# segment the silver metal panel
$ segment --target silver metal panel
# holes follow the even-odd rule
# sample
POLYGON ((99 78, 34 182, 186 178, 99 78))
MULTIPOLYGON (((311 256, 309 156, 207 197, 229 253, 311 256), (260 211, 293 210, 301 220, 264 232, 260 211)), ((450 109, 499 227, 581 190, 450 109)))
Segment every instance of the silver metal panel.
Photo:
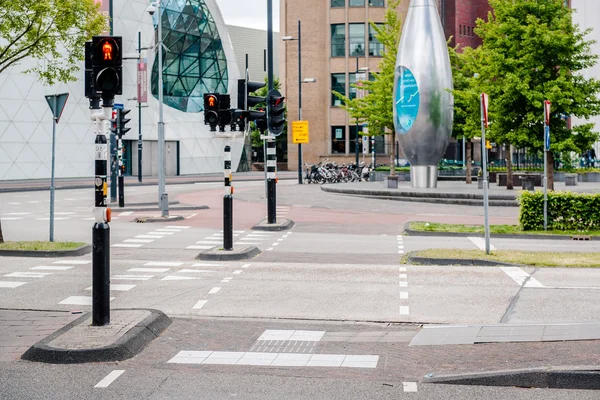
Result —
POLYGON ((452 88, 452 75, 448 50, 439 15, 434 0, 411 0, 398 51, 394 87, 394 122, 399 143, 414 172, 410 175, 419 182, 412 181, 414 187, 437 187, 437 176, 430 176, 432 166, 437 170, 437 166, 445 151, 451 137, 453 118, 453 97, 449 92, 452 88), (397 97, 400 90, 398 86, 400 76, 406 69, 410 70, 416 81, 419 96, 418 111, 414 120, 402 127, 398 118, 399 104, 404 101, 402 96, 397 97), (427 165, 428 169, 414 168, 427 165), (432 186, 421 186, 425 182, 432 186))

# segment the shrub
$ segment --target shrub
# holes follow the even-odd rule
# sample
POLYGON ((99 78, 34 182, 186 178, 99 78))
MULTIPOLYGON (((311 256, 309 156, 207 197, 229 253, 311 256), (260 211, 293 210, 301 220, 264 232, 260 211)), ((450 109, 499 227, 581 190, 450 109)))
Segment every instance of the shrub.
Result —
MULTIPOLYGON (((578 231, 600 230, 600 194, 584 194, 569 192, 554 192, 548 192, 548 230, 565 230, 578 231)), ((530 230, 543 230, 543 203, 544 197, 542 191, 532 192, 523 191, 519 197, 520 209, 519 221, 521 226, 524 231, 530 230)))

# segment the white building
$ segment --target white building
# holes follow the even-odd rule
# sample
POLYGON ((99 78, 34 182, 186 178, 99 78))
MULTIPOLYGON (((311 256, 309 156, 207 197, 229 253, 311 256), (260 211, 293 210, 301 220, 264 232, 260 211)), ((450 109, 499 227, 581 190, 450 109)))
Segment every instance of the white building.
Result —
MULTIPOLYGON (((163 0, 163 36, 170 51, 164 54, 165 76, 165 133, 167 144, 167 175, 222 172, 224 139, 214 139, 208 127, 203 124, 202 97, 205 92, 228 92, 232 94, 232 108, 236 105, 237 82, 240 73, 229 35, 215 0, 163 0)), ((50 178, 51 168, 52 117, 44 95, 66 92, 70 94, 57 130, 56 139, 56 177, 90 177, 94 175, 94 136, 92 123, 89 117, 89 103, 83 92, 83 61, 78 81, 47 87, 38 82, 35 76, 21 74, 34 62, 30 60, 0 74, 0 180, 50 178)), ((123 37, 123 53, 127 56, 137 54, 138 32, 142 33, 142 47, 154 45, 155 29, 152 19, 146 11, 148 0, 113 0, 114 34, 123 37)), ((132 100, 137 94, 137 60, 124 60, 123 67, 124 80, 122 96, 117 96, 114 103, 121 103, 133 111, 129 115, 131 129, 125 137, 127 153, 132 155, 127 163, 133 175, 137 174, 138 110, 136 100, 132 100)), ((156 175, 158 102, 152 93, 157 91, 156 83, 149 92, 147 107, 142 109, 142 129, 144 145, 143 170, 145 175, 156 175)), ((243 140, 235 140, 232 144, 232 168, 236 169, 241 156, 243 140)), ((152 75, 156 52, 151 50, 147 52, 149 74, 147 83, 156 82, 156 67, 153 80, 152 75)))

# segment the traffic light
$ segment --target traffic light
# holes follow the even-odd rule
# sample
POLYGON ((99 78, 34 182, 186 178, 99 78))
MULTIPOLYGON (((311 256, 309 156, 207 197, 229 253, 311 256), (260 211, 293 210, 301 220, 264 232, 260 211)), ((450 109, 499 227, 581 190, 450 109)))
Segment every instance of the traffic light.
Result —
POLYGON ((208 93, 204 95, 204 125, 210 125, 212 131, 216 131, 216 127, 219 123, 219 110, 220 112, 219 103, 219 93, 208 93))
POLYGON ((223 132, 225 131, 225 126, 230 125, 232 120, 232 115, 230 95, 228 94, 219 94, 219 123, 218 123, 220 131, 223 132))
POLYGON ((267 112, 268 126, 269 132, 275 136, 280 135, 283 131, 286 123, 285 116, 285 105, 284 103, 285 97, 283 97, 279 91, 275 90, 270 90, 267 96, 267 112))
POLYGON ((246 81, 246 79, 238 79, 238 99, 237 108, 241 110, 248 110, 252 107, 265 102, 265 97, 257 96, 251 96, 250 94, 265 86, 267 84, 260 82, 256 82, 246 81))
POLYGON ((117 135, 118 131, 118 115, 117 110, 112 109, 112 118, 110 119, 111 133, 117 135))
POLYGON ((92 98, 97 97, 94 86, 93 63, 93 42, 88 40, 85 44, 85 64, 84 87, 84 93, 86 98, 92 98))
POLYGON ((132 120, 130 119, 125 118, 126 115, 132 111, 128 109, 118 109, 117 112, 117 118, 118 134, 121 136, 125 135, 127 132, 131 130, 131 128, 127 128, 126 125, 128 123, 132 120))
POLYGON ((94 86, 94 90, 97 94, 101 94, 103 98, 113 97, 116 95, 122 95, 122 38, 118 36, 94 36, 92 40, 92 81, 94 86))

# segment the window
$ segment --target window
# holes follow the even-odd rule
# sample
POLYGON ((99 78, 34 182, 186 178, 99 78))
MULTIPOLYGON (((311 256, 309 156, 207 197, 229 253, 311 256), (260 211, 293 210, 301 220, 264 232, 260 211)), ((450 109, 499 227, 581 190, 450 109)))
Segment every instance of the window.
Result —
POLYGON ((378 7, 383 7, 384 5, 384 0, 369 0, 369 6, 378 7))
POLYGON ((331 0, 331 6, 332 8, 339 7, 345 7, 345 0, 331 0))
MULTIPOLYGON (((336 91, 343 95, 346 95, 346 84, 345 73, 340 73, 336 74, 331 74, 331 90, 336 91)), ((336 97, 332 91, 332 106, 342 106, 342 100, 336 97)))
POLYGON ((350 56, 365 56, 365 24, 349 24, 349 52, 350 56))
MULTIPOLYGON (((353 124, 350 124, 349 129, 349 134, 350 140, 349 147, 349 151, 351 154, 355 154, 356 150, 356 135, 357 129, 356 124, 352 125, 353 124)), ((363 126, 359 124, 358 126, 359 138, 360 139, 359 144, 359 148, 358 152, 362 154, 362 139, 360 135, 363 130, 363 126)))
MULTIPOLYGON (((369 26, 369 55, 372 56, 382 56, 384 46, 377 40, 376 36, 376 32, 374 28, 370 25, 369 26)), ((384 24, 376 24, 378 25, 376 26, 381 28, 384 24)))
POLYGON ((331 149, 332 154, 336 154, 340 153, 345 154, 346 145, 345 140, 345 126, 331 126, 331 138, 332 142, 331 149))
POLYGON ((358 7, 365 6, 365 0, 349 0, 349 6, 354 7, 358 7))
POLYGON ((345 24, 335 24, 331 26, 331 57, 345 57, 345 24))

